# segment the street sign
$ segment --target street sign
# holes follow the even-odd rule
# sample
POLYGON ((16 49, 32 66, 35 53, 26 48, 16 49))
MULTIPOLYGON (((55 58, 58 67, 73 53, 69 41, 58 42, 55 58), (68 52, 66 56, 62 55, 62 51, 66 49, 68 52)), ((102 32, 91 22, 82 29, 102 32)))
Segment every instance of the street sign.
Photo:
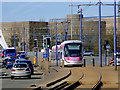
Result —
POLYGON ((48 56, 48 54, 47 53, 43 53, 43 58, 49 57, 48 56))
POLYGON ((106 49, 110 49, 110 45, 106 45, 106 49))

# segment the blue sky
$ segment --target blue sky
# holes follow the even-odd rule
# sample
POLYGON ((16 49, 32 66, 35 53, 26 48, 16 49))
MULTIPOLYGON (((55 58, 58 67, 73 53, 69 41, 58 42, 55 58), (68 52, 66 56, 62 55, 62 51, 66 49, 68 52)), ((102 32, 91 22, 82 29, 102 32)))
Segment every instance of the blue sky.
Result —
MULTIPOLYGON (((60 18, 66 18, 66 17, 67 14, 71 14, 71 7, 69 5, 72 3, 70 2, 2 2, 2 22, 12 22, 19 21, 17 22, 22 21, 39 21, 41 19, 48 21, 49 19, 60 18)), ((87 17, 98 16, 98 6, 92 6, 88 7, 80 7, 83 8, 83 13, 84 17, 87 17)), ((111 16, 115 14, 113 14, 114 8, 112 6, 102 6, 102 16, 111 16)), ((77 7, 73 7, 73 13, 76 14, 77 14, 77 9, 78 11, 77 7)), ((73 4, 80 4, 83 2, 73 2, 73 4)), ((96 3, 98 2, 94 2, 92 3, 96 3)), ((87 1, 86 3, 88 3, 87 1)))

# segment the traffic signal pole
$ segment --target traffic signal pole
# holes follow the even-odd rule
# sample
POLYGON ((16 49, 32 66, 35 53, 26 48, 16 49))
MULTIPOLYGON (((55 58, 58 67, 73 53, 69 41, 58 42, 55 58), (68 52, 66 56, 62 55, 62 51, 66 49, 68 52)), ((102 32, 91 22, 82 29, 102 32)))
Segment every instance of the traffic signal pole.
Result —
POLYGON ((38 65, 38 46, 36 49, 36 65, 38 65))

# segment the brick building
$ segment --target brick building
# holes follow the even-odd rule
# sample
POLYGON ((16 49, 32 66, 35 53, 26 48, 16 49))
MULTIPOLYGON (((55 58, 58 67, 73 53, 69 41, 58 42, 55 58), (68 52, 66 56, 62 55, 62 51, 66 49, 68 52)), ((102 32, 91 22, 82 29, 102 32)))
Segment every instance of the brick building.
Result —
POLYGON ((28 43, 27 45, 28 51, 32 51, 33 49, 33 31, 35 27, 35 39, 38 39, 38 45, 39 51, 42 47, 42 37, 43 39, 42 35, 46 35, 47 33, 47 29, 42 29, 43 27, 47 27, 48 23, 49 22, 44 22, 30 21, 26 21, 24 22, 3 22, 1 26, 2 28, 2 32, 4 37, 7 44, 11 46, 14 46, 14 42, 15 30, 16 32, 16 46, 17 50, 22 50, 21 44, 23 41, 23 24, 25 28, 24 36, 25 34, 25 41, 26 39, 26 29, 27 31, 27 43, 28 43))

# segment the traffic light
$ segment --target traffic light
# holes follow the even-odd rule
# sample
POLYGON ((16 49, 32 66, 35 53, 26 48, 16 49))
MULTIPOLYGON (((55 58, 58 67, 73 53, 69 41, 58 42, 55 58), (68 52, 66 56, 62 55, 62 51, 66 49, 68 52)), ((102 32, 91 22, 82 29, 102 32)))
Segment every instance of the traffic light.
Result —
POLYGON ((50 48, 51 38, 46 38, 47 42, 47 47, 50 48))
POLYGON ((105 40, 105 45, 108 45, 108 40, 105 40))
POLYGON ((36 39, 34 39, 34 47, 36 47, 37 49, 38 45, 38 40, 36 39))

